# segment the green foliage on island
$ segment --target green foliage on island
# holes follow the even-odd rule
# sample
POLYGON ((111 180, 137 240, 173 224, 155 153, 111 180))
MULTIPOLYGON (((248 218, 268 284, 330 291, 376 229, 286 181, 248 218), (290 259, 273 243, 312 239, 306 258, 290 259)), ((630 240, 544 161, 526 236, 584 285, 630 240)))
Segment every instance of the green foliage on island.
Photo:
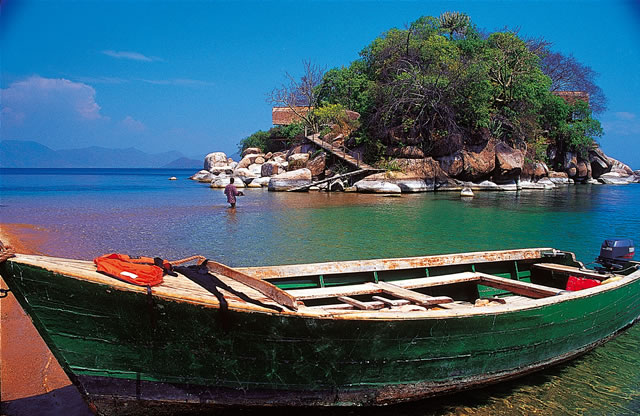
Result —
MULTIPOLYGON (((558 152, 572 151, 584 156, 602 134, 600 123, 593 116, 592 109, 603 110, 605 102, 602 92, 593 82, 594 72, 574 59, 550 51, 548 43, 541 39, 523 39, 516 32, 508 30, 487 34, 479 30, 465 13, 447 12, 438 17, 423 16, 403 29, 393 28, 375 39, 360 52, 360 57, 349 65, 325 71, 305 61, 305 72, 299 82, 287 73, 290 83, 274 90, 270 96, 271 103, 292 108, 305 105, 309 110, 302 121, 311 132, 326 133, 330 131, 350 137, 351 145, 364 146, 366 159, 372 162, 380 161, 387 147, 417 146, 427 155, 446 154, 463 145, 482 143, 492 137, 525 151, 528 160, 546 160, 546 148, 553 145, 558 152), (560 89, 587 91, 593 99, 593 106, 578 100, 572 105, 552 92, 560 89), (362 116, 355 122, 347 116, 346 109, 358 112, 362 116)), ((255 146, 267 151, 274 129, 267 132, 259 132, 241 141, 240 148, 255 146)))
POLYGON ((361 130, 354 132, 372 147, 380 149, 387 145, 417 145, 428 155, 438 140, 459 134, 468 141, 490 135, 519 148, 529 147, 528 153, 533 159, 544 160, 547 145, 553 144, 561 151, 574 151, 584 155, 603 131, 586 103, 577 100, 573 106, 551 92, 552 79, 543 72, 543 58, 548 52, 547 45, 521 39, 515 32, 506 31, 483 35, 465 14, 445 13, 440 18, 421 17, 404 29, 391 29, 376 39, 361 51, 360 58, 347 67, 333 69, 327 72, 318 88, 319 105, 340 104, 361 113, 361 130))

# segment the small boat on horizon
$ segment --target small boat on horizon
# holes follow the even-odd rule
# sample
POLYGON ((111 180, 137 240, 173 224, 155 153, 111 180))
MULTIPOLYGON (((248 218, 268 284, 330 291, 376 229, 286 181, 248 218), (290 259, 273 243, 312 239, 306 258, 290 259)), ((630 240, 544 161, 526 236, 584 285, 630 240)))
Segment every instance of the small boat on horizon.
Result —
POLYGON ((631 260, 634 245, 628 240, 607 240, 602 246, 598 269, 586 269, 571 252, 542 248, 449 254, 432 256, 257 267, 233 268, 211 261, 165 276, 162 284, 151 288, 138 286, 98 273, 93 262, 33 255, 18 255, 0 263, 0 273, 68 376, 99 414, 169 413, 227 406, 360 406, 385 405, 446 394, 508 380, 575 358, 617 335, 635 323, 640 315, 640 264, 631 260))

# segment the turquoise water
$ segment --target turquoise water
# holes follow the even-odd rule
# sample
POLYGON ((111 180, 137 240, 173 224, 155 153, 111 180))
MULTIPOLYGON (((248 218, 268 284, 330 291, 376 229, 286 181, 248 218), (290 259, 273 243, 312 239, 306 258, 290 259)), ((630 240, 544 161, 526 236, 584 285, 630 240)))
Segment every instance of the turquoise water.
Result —
MULTIPOLYGON (((551 191, 533 191, 514 193, 479 193, 471 200, 461 200, 456 193, 416 194, 393 198, 374 195, 311 193, 271 193, 261 189, 247 189, 236 210, 228 210, 222 191, 186 179, 194 172, 183 170, 112 169, 36 170, 0 169, 0 222, 35 224, 49 237, 41 250, 47 254, 88 259, 112 251, 174 259, 200 254, 233 266, 276 264, 419 255, 543 246, 573 251, 587 263, 597 256, 602 239, 623 236, 640 241, 640 186, 570 186, 551 191), (169 176, 176 176, 178 181, 168 181, 169 176)), ((580 359, 563 366, 512 382, 444 398, 366 412, 385 414, 638 414, 640 407, 640 325, 580 359)))

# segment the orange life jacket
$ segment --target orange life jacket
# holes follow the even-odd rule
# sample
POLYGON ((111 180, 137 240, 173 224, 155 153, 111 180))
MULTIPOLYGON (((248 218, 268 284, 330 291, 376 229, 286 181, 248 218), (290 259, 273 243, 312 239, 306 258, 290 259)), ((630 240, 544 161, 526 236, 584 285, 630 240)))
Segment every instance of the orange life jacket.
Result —
POLYGON ((133 257, 123 254, 112 253, 95 258, 94 262, 97 266, 97 271, 133 284, 143 286, 154 286, 162 283, 164 274, 170 272, 172 268, 171 264, 167 261, 159 258, 143 257, 133 257))

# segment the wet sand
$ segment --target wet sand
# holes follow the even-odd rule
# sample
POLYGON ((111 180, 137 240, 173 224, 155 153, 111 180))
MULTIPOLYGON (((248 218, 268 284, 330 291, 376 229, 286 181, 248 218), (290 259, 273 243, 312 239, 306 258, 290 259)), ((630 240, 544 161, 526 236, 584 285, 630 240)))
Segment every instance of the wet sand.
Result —
MULTIPOLYGON (((9 416, 32 415, 84 415, 91 414, 78 391, 72 384, 13 295, 9 293, 8 297, 0 299, 0 397, 2 402, 0 413, 9 416)), ((47 238, 47 230, 27 224, 0 224, 0 240, 6 245, 10 245, 17 253, 32 254, 40 254, 39 249, 47 238)), ((0 287, 7 288, 6 284, 0 277, 0 287)))

